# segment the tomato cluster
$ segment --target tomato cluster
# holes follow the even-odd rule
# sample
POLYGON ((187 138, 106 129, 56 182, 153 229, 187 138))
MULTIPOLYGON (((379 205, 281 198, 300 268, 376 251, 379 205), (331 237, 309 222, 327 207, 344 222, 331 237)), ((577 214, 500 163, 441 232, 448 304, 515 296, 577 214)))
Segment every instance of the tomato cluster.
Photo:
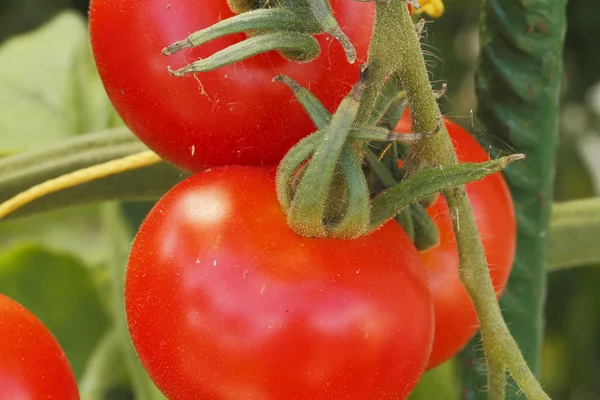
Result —
MULTIPOLYGON (((368 235, 352 240, 305 238, 291 231, 276 197, 274 167, 294 144, 316 128, 285 86, 270 82, 278 74, 290 75, 311 90, 332 112, 357 78, 360 64, 348 65, 342 48, 322 34, 318 38, 322 51, 317 60, 299 65, 272 51, 211 72, 179 78, 167 74, 168 65, 177 67, 244 40, 243 34, 229 36, 167 58, 159 53, 163 47, 233 15, 225 0, 174 3, 169 0, 91 0, 90 30, 95 59, 108 95, 126 124, 152 149, 174 165, 197 173, 168 192, 155 206, 141 226, 132 247, 126 278, 125 300, 128 325, 136 352, 155 383, 169 399, 405 399, 424 372, 450 358, 464 346, 477 328, 477 316, 459 277, 458 253, 446 203, 441 198, 427 210, 441 233, 439 246, 419 254, 401 226, 393 220, 368 235)), ((467 186, 497 293, 505 287, 514 254, 515 224, 510 194, 500 174, 467 186)), ((372 27, 373 4, 331 0, 334 13, 364 60, 372 27)), ((466 131, 450 121, 445 121, 461 161, 486 161, 488 154, 466 131)), ((409 121, 403 118, 396 130, 410 131, 409 121)))

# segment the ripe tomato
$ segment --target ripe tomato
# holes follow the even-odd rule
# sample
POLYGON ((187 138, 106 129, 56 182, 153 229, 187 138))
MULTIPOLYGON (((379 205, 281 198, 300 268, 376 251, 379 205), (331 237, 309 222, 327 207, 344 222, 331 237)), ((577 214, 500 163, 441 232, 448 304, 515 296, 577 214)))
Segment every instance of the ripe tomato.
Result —
MULTIPOLYGON (((478 322, 474 307, 459 277, 459 263, 455 237, 447 204, 444 198, 439 196, 438 201, 428 208, 427 212, 435 222, 440 232, 440 245, 420 254, 427 271, 435 309, 435 337, 428 369, 435 367, 453 356, 464 347, 477 330, 478 322)), ((516 226, 514 209, 510 192, 501 173, 497 173, 482 180, 465 185, 476 219, 493 283, 499 298, 506 285, 514 259, 516 243, 516 226)), ((446 118, 445 123, 452 140, 460 162, 481 162, 489 160, 489 155, 474 137, 457 124, 446 118)), ((397 132, 410 132, 410 121, 406 114, 396 127, 397 132)))
POLYGON ((133 245, 126 276, 125 304, 131 338, 141 361, 156 384, 169 399, 259 400, 292 399, 404 399, 415 385, 427 364, 432 338, 432 304, 424 270, 418 253, 398 223, 392 221, 368 236, 353 240, 312 239, 299 236, 290 229, 276 197, 273 171, 254 167, 232 166, 202 172, 180 183, 159 201, 140 228, 133 245))
POLYGON ((0 399, 80 399, 75 378, 67 359, 60 346, 47 328, 30 312, 18 303, 4 295, 0 293, 0 399))
POLYGON ((334 110, 359 77, 359 65, 365 60, 372 28, 373 4, 342 0, 331 1, 334 12, 344 30, 356 47, 359 59, 352 65, 348 64, 341 46, 325 35, 318 36, 322 52, 316 60, 304 64, 288 61, 274 51, 209 72, 177 78, 167 73, 167 66, 177 68, 246 39, 244 34, 232 35, 168 57, 161 55, 162 48, 216 22, 234 16, 224 0, 187 0, 176 2, 169 0, 92 0, 90 7, 90 32, 93 51, 98 69, 109 97, 125 123, 146 145, 173 164, 189 171, 197 171, 207 167, 232 164, 243 165, 275 165, 294 144, 316 129, 308 116, 285 85, 272 82, 272 78, 280 74, 289 75, 302 84, 308 86, 330 111, 334 110))

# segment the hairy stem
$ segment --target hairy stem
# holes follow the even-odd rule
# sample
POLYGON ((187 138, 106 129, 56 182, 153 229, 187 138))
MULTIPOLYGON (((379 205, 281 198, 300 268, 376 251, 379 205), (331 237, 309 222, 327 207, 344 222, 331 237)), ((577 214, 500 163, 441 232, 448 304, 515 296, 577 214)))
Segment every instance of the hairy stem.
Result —
MULTIPOLYGON (((488 266, 472 209, 464 187, 448 189, 442 192, 447 201, 451 214, 459 252, 460 270, 461 279, 473 302, 479 319, 486 357, 496 372, 503 366, 507 368, 527 397, 531 399, 549 399, 527 365, 516 343, 510 334, 502 316, 488 270, 488 266)), ((397 34, 401 39, 400 57, 402 61, 399 75, 405 90, 412 113, 414 130, 421 132, 430 132, 440 129, 439 134, 425 137, 414 145, 409 162, 410 169, 417 170, 427 166, 441 168, 445 165, 452 165, 458 162, 449 136, 443 124, 439 126, 442 117, 429 81, 419 39, 407 9, 400 6, 395 19, 400 25, 397 34)), ((500 386, 499 375, 495 372, 493 388, 500 386)), ((389 12, 393 12, 390 6, 389 12)))

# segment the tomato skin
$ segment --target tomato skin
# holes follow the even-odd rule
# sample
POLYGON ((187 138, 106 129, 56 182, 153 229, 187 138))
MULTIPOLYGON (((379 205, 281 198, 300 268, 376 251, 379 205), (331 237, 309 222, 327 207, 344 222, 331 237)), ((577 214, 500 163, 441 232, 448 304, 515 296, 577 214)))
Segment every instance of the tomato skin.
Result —
MULTIPOLYGON (((472 302, 460 280, 458 254, 454 232, 447 204, 443 197, 439 196, 438 201, 426 210, 432 218, 440 231, 440 245, 420 254, 427 271, 435 309, 435 337, 428 369, 435 367, 458 353, 467 343, 477 331, 478 321, 472 302)), ((513 264, 516 247, 516 219, 511 194, 502 174, 499 172, 479 181, 470 183, 466 187, 489 266, 490 275, 498 297, 503 293, 513 264)), ((445 118, 445 123, 455 148, 459 162, 483 162, 489 160, 489 155, 473 136, 453 121, 445 118)), ((396 127, 396 132, 410 132, 410 121, 407 113, 396 127)))
POLYGON ((162 48, 216 22, 234 16, 224 0, 188 0, 176 2, 169 0, 92 0, 90 6, 90 34, 95 61, 109 98, 129 128, 148 146, 172 164, 190 171, 223 165, 276 165, 293 144, 317 129, 285 84, 271 82, 273 77, 285 73, 309 88, 332 112, 358 79, 360 65, 366 58, 373 20, 373 4, 342 0, 332 0, 332 7, 341 25, 357 48, 358 60, 352 65, 348 64, 341 46, 325 35, 318 36, 322 54, 310 63, 297 63, 286 60, 276 52, 271 52, 213 71, 177 78, 167 73, 167 66, 178 68, 245 39, 245 34, 231 35, 168 57, 161 54, 162 48))
POLYGON ((286 225, 286 218, 276 199, 273 170, 253 167, 232 166, 213 169, 195 175, 176 186, 160 200, 142 225, 133 244, 126 276, 125 305, 132 341, 143 364, 156 384, 169 399, 261 400, 404 399, 415 385, 427 364, 432 338, 432 304, 424 270, 418 253, 398 223, 392 221, 370 235, 355 240, 311 239, 297 235, 286 225))
POLYGON ((79 395, 76 381, 68 361, 62 349, 51 333, 38 318, 18 303, 4 295, 0 293, 0 399, 66 399, 79 399, 79 395))

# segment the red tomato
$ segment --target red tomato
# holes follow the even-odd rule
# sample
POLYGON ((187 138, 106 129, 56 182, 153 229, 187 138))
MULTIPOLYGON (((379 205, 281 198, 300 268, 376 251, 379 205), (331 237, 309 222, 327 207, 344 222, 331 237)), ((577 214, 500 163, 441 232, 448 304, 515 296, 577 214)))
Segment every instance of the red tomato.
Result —
POLYGON ((245 34, 232 35, 168 57, 160 54, 162 48, 216 22, 234 16, 224 0, 187 0, 176 2, 168 0, 92 0, 90 7, 90 30, 92 46, 98 70, 111 101, 127 125, 146 145, 173 164, 189 171, 198 171, 207 167, 232 164, 245 165, 275 165, 294 144, 316 129, 308 116, 285 85, 272 82, 272 78, 280 74, 288 75, 310 88, 329 110, 333 112, 359 76, 359 66, 366 58, 373 22, 373 4, 344 0, 331 0, 336 17, 356 47, 359 59, 352 65, 348 64, 341 46, 326 35, 318 35, 322 53, 316 60, 304 64, 288 61, 274 51, 214 71, 177 78, 167 73, 167 66, 178 68, 245 39, 245 34))
POLYGON ((28 310, 13 300, 0 293, 0 399, 80 399, 75 378, 67 359, 60 346, 49 330, 28 310))
POLYGON ((125 304, 131 337, 140 359, 154 381, 169 399, 258 400, 404 399, 415 385, 427 364, 432 338, 432 304, 424 270, 417 251, 398 223, 392 221, 368 236, 353 240, 312 239, 299 236, 290 229, 276 197, 273 171, 253 167, 231 166, 202 172, 180 183, 158 202, 141 227, 133 244, 126 276, 125 304))
MULTIPOLYGON (((447 204, 440 195, 438 201, 428 208, 427 212, 432 217, 440 232, 440 245, 420 254, 427 271, 435 309, 435 337, 428 369, 435 367, 453 356, 464 347, 477 330, 478 322, 474 307, 459 277, 459 263, 455 237, 447 204)), ((510 191, 501 173, 497 173, 482 180, 465 185, 476 219, 493 283, 499 298, 506 285, 514 259, 516 244, 516 228, 515 215, 510 191)), ((446 118, 445 123, 452 140, 460 162, 481 162, 489 160, 489 154, 464 128, 446 118)), ((405 116, 396 127, 396 132, 410 132, 410 120, 405 116)))

